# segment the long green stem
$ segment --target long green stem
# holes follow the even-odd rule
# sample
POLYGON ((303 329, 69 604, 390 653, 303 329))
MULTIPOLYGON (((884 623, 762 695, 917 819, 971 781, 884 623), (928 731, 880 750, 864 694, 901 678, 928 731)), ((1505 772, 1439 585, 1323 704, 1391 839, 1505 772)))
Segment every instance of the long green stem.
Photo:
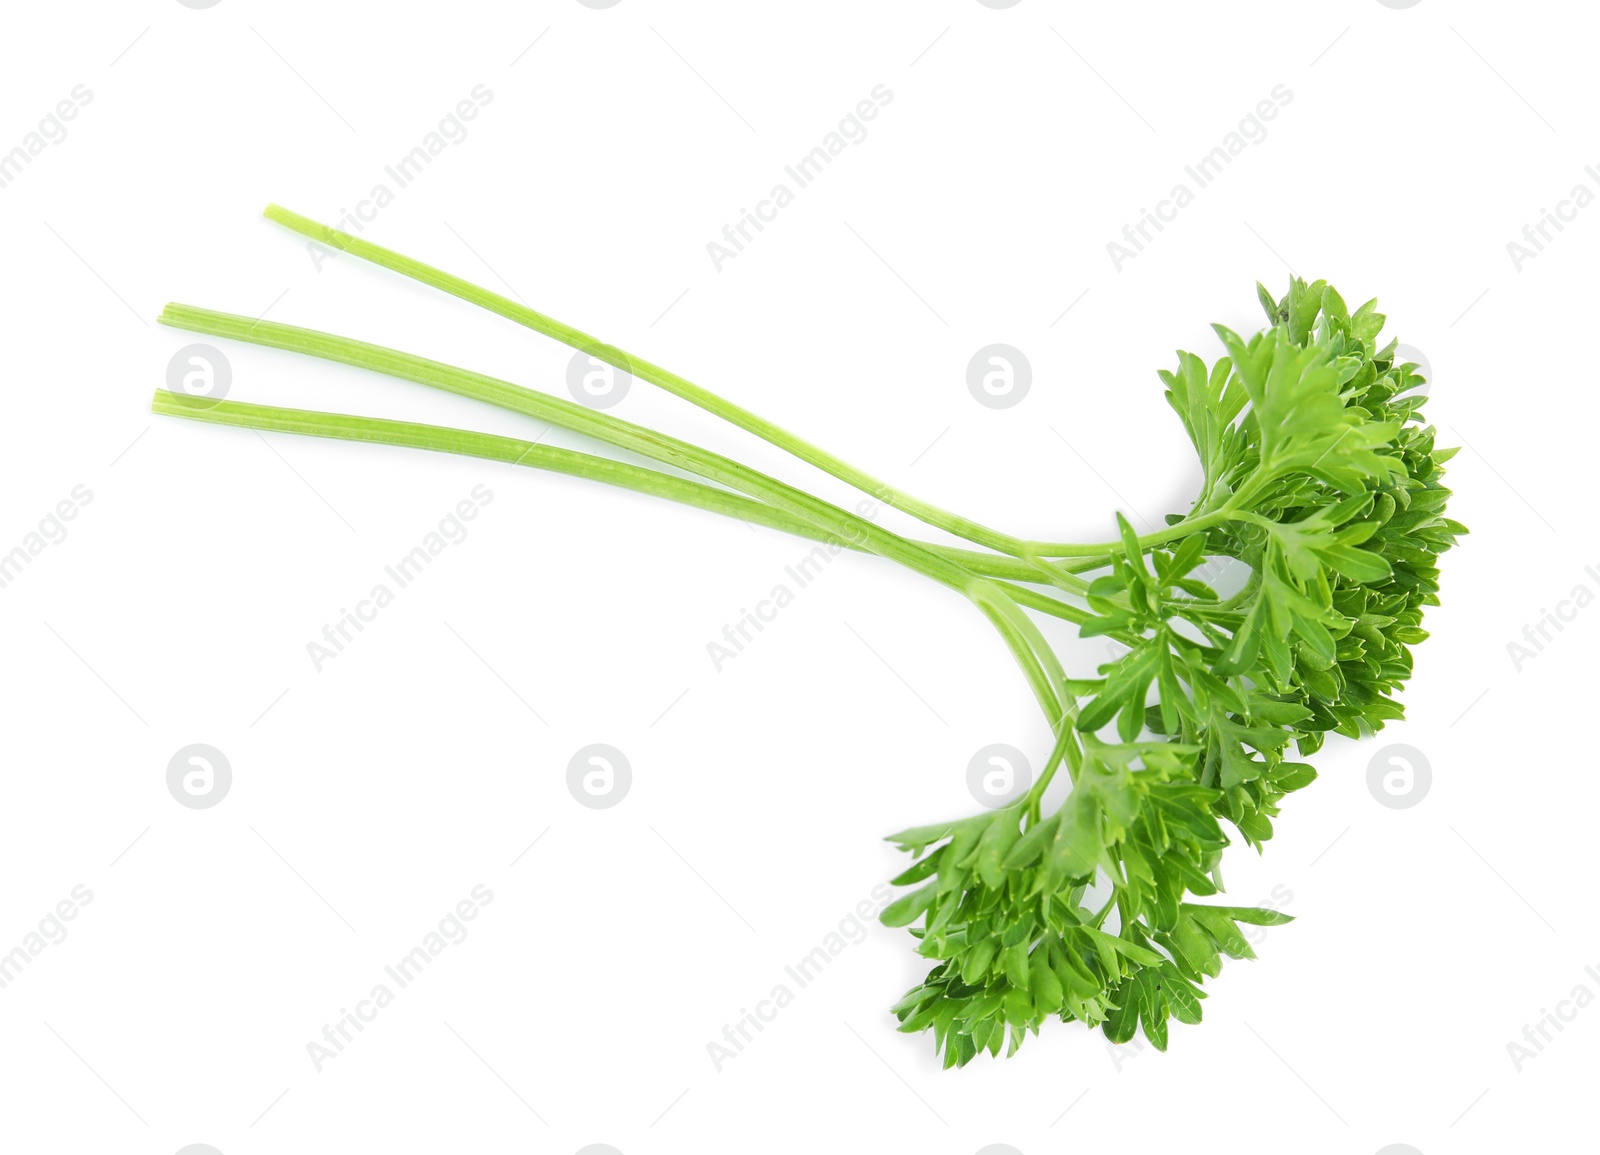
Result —
MULTIPOLYGON (((409 422, 192 397, 162 389, 153 394, 152 411, 158 414, 252 429, 424 449, 486 459, 584 478, 687 505, 819 542, 861 552, 870 552, 859 541, 843 539, 740 493, 609 458, 486 433, 409 422)), ((1091 616, 1086 611, 1031 589, 1002 582, 996 583, 1017 603, 1080 625, 1091 616)))
MULTIPOLYGON (((170 303, 158 319, 169 326, 307 354, 435 387, 545 421, 741 491, 834 535, 859 538, 866 549, 907 566, 977 601, 992 621, 995 615, 982 599, 997 598, 1015 607, 994 583, 872 522, 724 456, 563 399, 532 391, 505 381, 387 348, 312 330, 170 303)), ((1046 685, 1036 674, 1040 654, 1052 652, 1035 625, 1018 611, 1019 625, 1000 632, 1025 673, 1046 715, 1054 721, 1070 698, 1062 681, 1046 685)))
POLYGON ((524 388, 502 380, 391 349, 322 332, 177 304, 169 304, 159 319, 165 325, 311 355, 427 385, 539 419, 739 490, 831 532, 849 531, 872 549, 963 592, 976 575, 963 567, 872 522, 717 453, 569 401, 524 388))
POLYGON ((1019 558, 1027 551, 1027 543, 898 491, 882 481, 850 465, 783 428, 671 372, 524 305, 427 264, 317 222, 277 205, 268 205, 264 216, 327 246, 344 251, 454 295, 557 340, 662 389, 716 415, 900 510, 964 539, 1019 558))
MULTIPOLYGON (((1224 523, 1237 517, 1234 503, 1223 508, 1178 522, 1164 529, 1137 537, 1140 547, 1146 550, 1166 544, 1224 523)), ((1119 555, 1124 551, 1120 542, 1083 545, 1068 543, 1037 543, 1034 547, 1041 555, 1054 558, 1092 559, 1098 561, 1108 560, 1112 555, 1119 555)))
POLYGON ((1072 718, 1064 718, 1058 726, 1057 740, 1038 778, 1026 795, 1023 802, 1031 822, 1037 822, 1041 817, 1041 801, 1063 759, 1068 761, 1070 778, 1075 784, 1082 761, 1082 749, 1072 718))
MULTIPOLYGON (((1063 557, 1101 559, 1121 549, 1117 541, 1090 545, 1033 542, 1003 533, 902 492, 772 422, 676 374, 518 302, 435 267, 273 204, 264 209, 264 216, 319 243, 343 251, 456 296, 570 346, 714 414, 901 511, 956 536, 1016 558, 1027 559, 1037 574, 1059 586, 1066 571, 1048 564, 1046 559, 1063 557)), ((1175 528, 1148 536, 1153 546, 1194 531, 1175 528)))

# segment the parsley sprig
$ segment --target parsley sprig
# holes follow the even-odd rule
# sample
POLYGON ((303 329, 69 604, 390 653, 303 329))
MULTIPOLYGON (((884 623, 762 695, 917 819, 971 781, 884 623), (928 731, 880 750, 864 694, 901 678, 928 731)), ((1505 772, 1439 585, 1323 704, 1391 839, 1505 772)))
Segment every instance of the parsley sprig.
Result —
POLYGON ((1047 763, 1026 796, 998 811, 904 831, 890 839, 915 859, 893 882, 908 889, 881 914, 886 925, 907 927, 933 968, 893 1009, 905 1032, 931 1031, 947 1065, 964 1065, 982 1051, 1012 1053, 1050 1017, 1096 1026, 1118 1043, 1142 1034, 1165 1050, 1169 1020, 1200 1022, 1204 979, 1219 974, 1222 958, 1254 957, 1239 925, 1288 922, 1278 913, 1198 901, 1221 894, 1220 858, 1236 837, 1261 850, 1286 797, 1317 777, 1307 761, 1331 732, 1358 739, 1403 716, 1396 695, 1410 676, 1424 608, 1438 602, 1438 559, 1466 530, 1445 516, 1444 451, 1421 416, 1423 378, 1378 341, 1385 320, 1370 301, 1351 312, 1331 286, 1294 279, 1281 301, 1257 286, 1269 324, 1248 339, 1216 325, 1225 353, 1212 364, 1187 351, 1160 378, 1202 464, 1202 487, 1189 510, 1142 537, 1118 514, 1113 539, 1090 544, 1025 541, 907 495, 723 397, 537 311, 421 262, 273 206, 267 216, 306 236, 462 298, 629 371, 977 549, 913 539, 710 450, 516 384, 334 334, 174 304, 160 318, 167 325, 324 358, 472 398, 573 431, 643 458, 649 466, 467 430, 157 393, 156 411, 201 421, 458 453, 582 477, 888 558, 965 596, 990 621, 1018 663, 1056 738, 1047 763), (1125 649, 1089 676, 1069 677, 1028 611, 1052 615, 1125 649), (1218 594, 1206 577, 1225 558, 1250 574, 1236 593, 1218 594), (1071 786, 1051 813, 1044 798, 1063 766, 1071 786))
POLYGON ((1384 320, 1370 301, 1351 314, 1331 286, 1295 280, 1281 302, 1260 291, 1271 325, 1247 341, 1218 325, 1227 354, 1210 367, 1189 352, 1161 379, 1203 463, 1203 489, 1189 515, 1168 520, 1193 531, 1166 548, 1147 549, 1119 515, 1120 549, 1086 593, 1093 616, 1081 630, 1129 641, 1128 652, 1071 686, 1085 701, 1054 755, 1072 769, 1074 787, 1056 814, 1037 813, 1041 783, 1015 806, 943 826, 906 830, 892 839, 919 859, 894 882, 918 887, 883 913, 889 925, 912 925, 922 953, 939 964, 895 1009, 905 1031, 931 1029, 948 1065, 963 1065, 982 1050, 1012 1052, 1050 1016, 1100 1026, 1111 1041, 1127 1042, 1140 1030, 1159 1050, 1167 1047, 1169 1018, 1198 1023, 1203 979, 1219 973, 1222 957, 1254 957, 1238 923, 1272 925, 1289 920, 1274 912, 1193 902, 1221 891, 1220 858, 1232 831, 1257 850, 1271 837, 1282 799, 1317 776, 1304 760, 1333 732, 1360 738, 1403 716, 1395 694, 1410 676, 1424 606, 1437 604, 1437 559, 1466 529, 1444 516, 1443 451, 1420 419, 1422 377, 1376 341, 1384 320), (1221 556, 1243 562, 1252 576, 1239 594, 1223 599, 1196 575, 1201 563, 1221 556), (1108 883, 1110 896, 1095 910, 1085 895, 1108 883))

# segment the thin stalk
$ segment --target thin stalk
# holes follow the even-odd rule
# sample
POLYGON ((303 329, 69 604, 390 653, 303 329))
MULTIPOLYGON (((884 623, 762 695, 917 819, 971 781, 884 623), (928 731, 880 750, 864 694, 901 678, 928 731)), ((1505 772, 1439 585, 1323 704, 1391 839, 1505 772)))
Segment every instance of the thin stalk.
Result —
POLYGON ((1063 678, 1050 685, 1036 674, 1040 652, 1052 653, 1037 628, 994 583, 880 526, 724 456, 563 399, 532 391, 505 381, 383 347, 312 330, 170 303, 158 320, 173 327, 311 355, 445 390, 545 421, 747 493, 826 532, 859 539, 872 552, 901 563, 977 601, 993 622, 994 614, 986 601, 994 597, 1016 611, 1018 624, 1001 632, 1051 722, 1062 711, 1063 678))
POLYGON ((1024 802, 1031 824, 1040 821, 1042 798, 1062 761, 1066 759, 1069 763, 1069 777, 1075 784, 1082 759, 1082 751, 1072 718, 1065 718, 1058 725, 1057 741, 1038 779, 1025 796, 1024 802))
MULTIPOLYGON (((1046 580, 1041 574, 1037 565, 1007 555, 983 552, 935 543, 923 542, 928 548, 974 572, 986 576, 1028 582, 1040 583, 1046 580)), ((1076 571, 1080 569, 1100 568, 1073 561, 1055 567, 1063 572, 1073 585, 1069 592, 1081 595, 1087 590, 1088 582, 1076 576, 1076 571)))
POLYGON ((961 591, 978 575, 930 549, 905 539, 861 517, 724 456, 572 402, 484 375, 392 349, 309 329, 171 303, 158 320, 173 327, 311 355, 438 388, 544 421, 706 478, 758 498, 805 521, 839 532, 842 527, 866 542, 868 547, 961 591))
POLYGON ((1114 893, 1098 913, 1094 916, 1090 925, 1096 929, 1100 928, 1113 908, 1117 905, 1120 892, 1114 886, 1114 893))
MULTIPOLYGON (((1136 539, 1141 547, 1147 550, 1211 528, 1237 518, 1235 503, 1230 501, 1228 505, 1209 513, 1189 518, 1157 531, 1140 536, 1136 539)), ((1033 543, 1033 548, 1041 555, 1053 558, 1093 559, 1105 565, 1113 555, 1120 555, 1123 551, 1122 542, 1087 545, 1068 543, 1033 543)))
MULTIPOLYGON (((846 540, 743 494, 613 459, 492 434, 415 423, 188 396, 163 389, 155 392, 151 408, 158 414, 244 428, 422 449, 485 459, 579 477, 690 506, 815 541, 859 552, 870 552, 858 541, 846 540)), ((999 581, 998 586, 1020 604, 1080 625, 1091 616, 1088 612, 1033 590, 999 581)))
MULTIPOLYGON (((1103 558, 1121 550, 1119 541, 1088 545, 1029 541, 990 528, 898 490, 772 422, 676 374, 525 305, 435 267, 273 204, 263 211, 269 219, 322 244, 343 251, 453 295, 552 338, 702 408, 893 507, 953 535, 1027 562, 1049 582, 1060 585, 1067 572, 1048 563, 1048 558, 1103 558)), ((1174 527, 1140 538, 1141 543, 1160 544, 1202 527, 1203 516, 1186 528, 1174 527)))
POLYGON ((964 539, 1015 557, 1025 556, 1029 544, 901 492, 770 421, 674 373, 595 338, 574 327, 482 287, 394 251, 317 222, 275 204, 267 207, 263 215, 324 245, 344 251, 454 295, 557 340, 712 413, 902 511, 964 539))

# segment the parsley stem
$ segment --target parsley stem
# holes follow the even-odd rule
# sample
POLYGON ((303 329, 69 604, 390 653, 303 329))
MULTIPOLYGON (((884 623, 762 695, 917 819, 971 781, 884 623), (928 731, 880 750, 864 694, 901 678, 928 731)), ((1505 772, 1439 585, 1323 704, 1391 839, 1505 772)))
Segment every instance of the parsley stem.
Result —
MULTIPOLYGON (((1163 529, 1139 536, 1136 540, 1145 551, 1225 523, 1239 517, 1231 503, 1223 508, 1180 521, 1163 529)), ((1070 543, 1028 543, 1030 549, 1039 555, 1051 558, 1093 559, 1108 562, 1111 556, 1123 552, 1122 542, 1117 541, 1086 545, 1070 543)))
POLYGON ((1094 917, 1090 925, 1096 929, 1100 928, 1111 911, 1117 904, 1119 889, 1114 888, 1112 896, 1094 917))
POLYGON ((848 531, 879 552, 962 591, 976 577, 971 572, 860 517, 719 454, 566 400, 530 390, 512 383, 392 349, 313 330, 170 303, 159 318, 164 325, 296 352, 375 371, 492 404, 590 437, 672 467, 679 468, 755 497, 818 527, 835 532, 848 531))
POLYGON ((327 246, 344 251, 461 298, 579 350, 712 413, 919 520, 977 544, 1016 557, 1024 556, 1028 543, 898 491, 877 478, 846 463, 786 429, 682 377, 527 306, 417 260, 313 220, 274 204, 263 212, 269 219, 327 246))
POLYGON ((173 303, 164 309, 159 322, 178 328, 314 356, 430 386, 542 420, 745 493, 824 532, 860 541, 865 549, 900 563, 966 595, 995 624, 1023 671, 1048 720, 1054 725, 1072 700, 1053 652, 1035 625, 994 582, 868 520, 724 456, 572 402, 487 376, 392 349, 322 332, 173 303))
POLYGON ((1057 725, 1057 740, 1038 778, 1025 796, 1024 802, 1031 822, 1037 822, 1041 816, 1041 802, 1044 794, 1063 760, 1067 762, 1070 779, 1075 785, 1082 762, 1082 747, 1074 726, 1075 712, 1073 717, 1064 717, 1057 725))
MULTIPOLYGON (((1086 558, 1098 561, 1121 549, 1119 541, 1086 545, 1029 541, 988 527, 903 492, 753 412, 682 377, 519 302, 423 262, 273 204, 263 211, 267 218, 324 245, 348 253, 455 296, 554 339, 700 407, 891 506, 937 528, 1010 557, 1023 559, 1047 580, 1063 588, 1066 571, 1049 563, 1049 558, 1086 558)), ((1206 516, 1140 538, 1141 544, 1157 545, 1215 523, 1206 516)))
MULTIPOLYGON (((860 542, 842 538, 745 495, 613 459, 497 435, 415 423, 188 396, 162 389, 153 394, 152 411, 163 415, 246 428, 447 452, 575 476, 676 502, 794 535, 860 552, 869 552, 860 542)), ((1019 604, 1080 625, 1091 616, 1087 611, 1035 590, 1001 581, 996 583, 1019 604)))

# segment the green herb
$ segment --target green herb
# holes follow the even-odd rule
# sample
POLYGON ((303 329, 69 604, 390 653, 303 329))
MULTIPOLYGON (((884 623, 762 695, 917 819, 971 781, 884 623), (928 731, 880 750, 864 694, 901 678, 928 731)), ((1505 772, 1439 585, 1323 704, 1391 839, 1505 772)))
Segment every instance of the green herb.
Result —
POLYGON ((670 391, 978 549, 956 548, 908 538, 718 453, 515 384, 344 337, 172 304, 160 319, 172 326, 313 355, 457 393, 592 437, 697 478, 483 433, 156 393, 156 411, 225 424, 447 451, 582 476, 791 533, 882 555, 961 594, 989 619, 1015 658, 1056 737, 1040 776, 1023 798, 998 811, 906 830, 890 839, 916 860, 893 881, 910 889, 882 913, 886 925, 909 927, 933 969, 894 1009, 904 1031, 931 1030, 948 1066, 1015 1049, 1048 1018, 1077 1019, 1124 1043, 1139 1033, 1165 1050, 1169 1020, 1199 1022, 1204 979, 1219 973, 1222 957, 1254 957, 1238 925, 1288 922, 1277 913, 1196 901, 1221 893, 1221 853, 1236 837, 1260 850, 1287 795, 1316 778, 1306 761, 1332 732, 1359 739, 1403 715, 1395 695, 1410 675, 1424 607, 1437 603, 1437 559, 1466 530, 1445 516, 1444 461, 1420 415, 1422 377, 1378 339, 1385 320, 1370 301, 1352 312, 1326 283, 1294 280, 1281 301, 1259 289, 1269 326, 1248 339, 1216 326, 1226 354, 1210 365, 1188 352, 1161 379, 1202 463, 1202 488, 1190 510, 1140 537, 1119 514, 1113 540, 1087 544, 1022 540, 904 494, 722 397, 547 316, 427 265, 273 206, 267 215, 301 233, 492 310, 670 391), (1069 677, 1026 609, 1051 615, 1120 642, 1127 651, 1088 676, 1069 677), (1251 575, 1235 594, 1219 596, 1202 576, 1220 558, 1236 559, 1251 575), (1064 802, 1046 814, 1043 797, 1063 765, 1071 782, 1064 802))

